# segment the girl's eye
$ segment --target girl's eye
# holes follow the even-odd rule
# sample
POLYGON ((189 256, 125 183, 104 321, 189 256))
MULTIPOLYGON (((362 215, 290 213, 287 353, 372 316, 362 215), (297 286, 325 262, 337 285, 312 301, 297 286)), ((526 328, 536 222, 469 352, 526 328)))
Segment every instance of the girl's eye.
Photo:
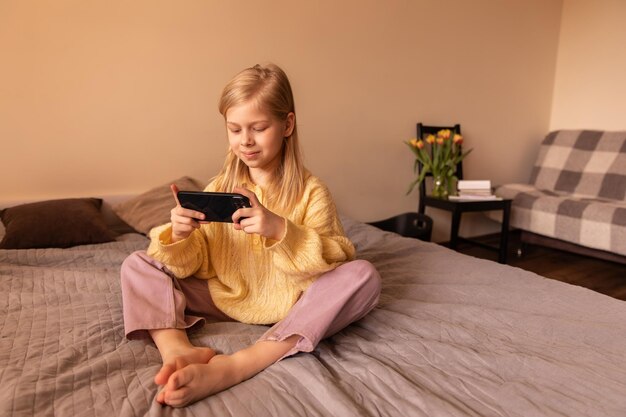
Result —
POLYGON ((242 130, 240 129, 230 129, 231 133, 236 134, 240 132, 242 130))
POLYGON ((266 127, 255 127, 253 130, 257 132, 264 132, 262 131, 266 130, 266 127))

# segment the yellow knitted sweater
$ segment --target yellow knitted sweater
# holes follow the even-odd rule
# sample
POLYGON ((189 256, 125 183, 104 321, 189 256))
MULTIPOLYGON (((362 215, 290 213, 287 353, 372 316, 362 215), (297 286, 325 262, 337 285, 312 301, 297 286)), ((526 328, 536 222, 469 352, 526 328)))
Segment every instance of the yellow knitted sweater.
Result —
MULTIPOLYGON (((345 235, 329 190, 319 179, 311 175, 307 178, 303 196, 292 211, 285 216, 286 230, 284 237, 278 241, 235 230, 230 223, 212 223, 204 224, 186 239, 171 244, 171 223, 156 227, 151 232, 151 243, 148 249, 148 255, 160 261, 179 279, 191 276, 207 280, 210 293, 215 305, 229 316, 244 323, 271 324, 283 319, 304 290, 320 275, 354 258, 355 250, 353 245, 345 235)), ((255 186, 250 188, 257 196, 261 204, 271 210, 266 204, 262 188, 255 186)), ((205 191, 212 191, 212 183, 205 191)))

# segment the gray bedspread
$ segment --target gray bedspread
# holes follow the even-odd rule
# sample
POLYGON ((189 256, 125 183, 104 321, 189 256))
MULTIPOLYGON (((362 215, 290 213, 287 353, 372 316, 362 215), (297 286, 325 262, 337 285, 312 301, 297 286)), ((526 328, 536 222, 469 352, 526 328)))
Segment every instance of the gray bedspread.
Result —
MULTIPOLYGON (((147 246, 147 240, 139 235, 124 235, 118 242, 67 249, 0 251, 0 416, 282 416, 626 416, 626 303, 588 290, 551 280, 518 269, 458 254, 437 245, 399 237, 344 218, 346 230, 357 246, 358 256, 375 263, 383 278, 383 294, 379 307, 363 319, 323 342, 314 352, 285 359, 246 382, 181 410, 155 404, 157 388, 152 380, 160 365, 159 353, 150 341, 128 341, 124 338, 119 278, 119 265, 130 252, 147 246)), ((192 341, 229 353, 251 344, 267 328, 235 323, 210 323, 192 336, 192 341)))

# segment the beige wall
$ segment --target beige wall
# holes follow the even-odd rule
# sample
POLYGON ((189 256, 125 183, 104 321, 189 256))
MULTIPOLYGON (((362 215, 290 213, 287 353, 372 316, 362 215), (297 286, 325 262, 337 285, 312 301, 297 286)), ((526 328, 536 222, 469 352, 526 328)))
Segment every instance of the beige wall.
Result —
MULTIPOLYGON (((430 124, 462 123, 467 145, 475 150, 465 162, 466 178, 490 179, 495 183, 527 180, 538 143, 549 127, 562 0, 506 0, 324 1, 310 2, 274 1, 271 8, 261 2, 183 1, 0 1, 0 136, 2 143, 1 199, 26 199, 138 192, 185 174, 208 180, 220 168, 226 146, 223 123, 215 107, 221 88, 234 73, 249 65, 271 61, 281 65, 289 74, 295 90, 299 124, 307 166, 329 184, 341 211, 364 222, 415 209, 417 194, 404 195, 412 176, 412 156, 402 141, 413 136, 417 120, 430 124)), ((471 234, 493 231, 495 225, 479 216, 462 227, 471 234)), ((448 216, 434 211, 437 240, 446 239, 448 216)))
POLYGON ((550 129, 577 128, 619 130, 626 130, 626 106, 624 102, 626 95, 626 11, 626 0, 565 0, 564 5, 558 54, 553 106, 550 129))

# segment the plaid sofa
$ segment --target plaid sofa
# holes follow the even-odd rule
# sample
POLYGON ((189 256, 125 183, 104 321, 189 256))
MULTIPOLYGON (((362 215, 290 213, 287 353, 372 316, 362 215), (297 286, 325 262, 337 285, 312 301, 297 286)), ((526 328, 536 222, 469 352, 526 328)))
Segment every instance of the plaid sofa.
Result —
POLYGON ((510 223, 515 228, 584 247, 626 256, 626 132, 591 131, 585 130, 562 130, 549 133, 541 143, 538 158, 532 172, 529 184, 507 184, 496 188, 496 195, 513 199, 510 223))

